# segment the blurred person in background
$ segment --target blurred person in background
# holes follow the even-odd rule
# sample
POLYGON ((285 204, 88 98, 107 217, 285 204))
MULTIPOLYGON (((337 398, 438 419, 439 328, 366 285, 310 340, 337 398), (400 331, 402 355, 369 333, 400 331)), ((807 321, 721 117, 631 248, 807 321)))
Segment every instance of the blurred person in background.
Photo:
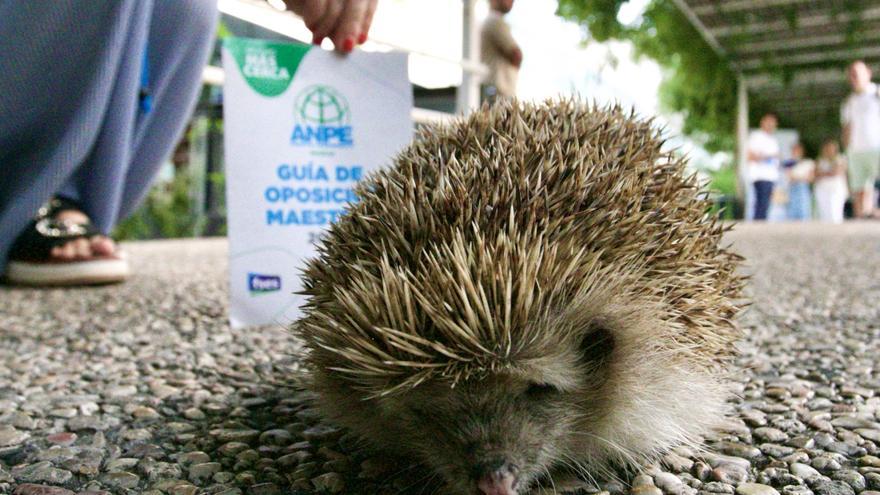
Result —
MULTIPOLYGON (((218 14, 215 0, 58 0, 52 1, 0 0, 0 172, 7 180, 0 181, 0 273, 7 282, 34 285, 63 285, 117 282, 128 277, 128 262, 108 235, 117 222, 132 213, 146 194, 163 161, 170 155, 187 122, 201 88, 202 71, 213 46, 218 14)), ((318 42, 329 36, 338 50, 347 51, 365 40, 377 0, 288 0, 287 5, 300 14, 318 42)))
POLYGON ((866 218, 872 216, 874 209, 874 184, 880 172, 880 97, 877 85, 871 82, 871 69, 862 61, 856 61, 851 64, 848 70, 848 78, 853 91, 843 103, 841 111, 841 121, 843 128, 842 141, 847 153, 849 184, 852 194, 853 214, 854 218, 866 218))
POLYGON ((512 36, 510 28, 504 17, 513 8, 513 0, 490 0, 490 13, 482 25, 480 38, 481 62, 488 67, 489 72, 484 82, 484 96, 489 101, 502 97, 515 97, 519 69, 521 65, 523 56, 520 48, 512 36))
POLYGON ((823 143, 820 154, 817 160, 814 175, 814 192, 819 221, 834 223, 842 223, 844 218, 844 206, 848 195, 847 184, 847 165, 846 158, 840 154, 838 143, 831 138, 823 143))
POLYGON ((778 123, 776 115, 772 113, 767 113, 760 119, 760 127, 750 133, 747 143, 748 173, 749 180, 753 185, 755 197, 755 202, 753 220, 766 221, 774 185, 780 176, 780 146, 775 134, 778 123))
POLYGON ((811 208, 812 202, 810 187, 815 170, 815 164, 813 160, 804 157, 804 148, 800 143, 796 143, 791 150, 792 158, 785 163, 785 172, 788 184, 787 220, 806 221, 812 218, 811 208))

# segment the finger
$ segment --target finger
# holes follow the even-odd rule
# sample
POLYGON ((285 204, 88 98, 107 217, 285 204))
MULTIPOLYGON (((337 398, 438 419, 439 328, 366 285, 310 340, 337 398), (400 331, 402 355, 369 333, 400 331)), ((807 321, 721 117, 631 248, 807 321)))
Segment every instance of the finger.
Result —
POLYGON ((302 16, 302 12, 305 2, 302 0, 283 0, 287 8, 292 11, 297 15, 302 16))
POLYGON ((322 40, 333 33, 339 20, 343 5, 343 0, 327 0, 326 7, 324 14, 313 31, 314 40, 312 41, 316 44, 320 44, 322 40))
POLYGON ((324 15, 326 11, 328 0, 306 0, 302 2, 299 14, 302 18, 308 29, 313 32, 324 15))
POLYGON ((332 34, 332 40, 337 50, 349 52, 353 49, 356 41, 359 37, 363 19, 366 13, 368 5, 368 0, 346 0, 343 11, 334 32, 332 34))
POLYGON ((367 40, 369 32, 372 22, 375 11, 377 7, 377 0, 369 0, 366 12, 361 26, 360 33, 358 40, 358 44, 363 44, 367 40))

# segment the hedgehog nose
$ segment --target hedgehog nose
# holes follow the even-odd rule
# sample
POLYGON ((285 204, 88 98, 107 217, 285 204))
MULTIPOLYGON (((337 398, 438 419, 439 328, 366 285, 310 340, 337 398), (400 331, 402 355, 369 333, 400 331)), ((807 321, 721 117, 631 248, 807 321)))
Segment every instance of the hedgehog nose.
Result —
POLYGON ((496 465, 496 467, 485 470, 479 479, 477 485, 483 495, 517 495, 516 485, 517 483, 516 473, 517 471, 515 467, 508 463, 502 463, 500 466, 496 465))

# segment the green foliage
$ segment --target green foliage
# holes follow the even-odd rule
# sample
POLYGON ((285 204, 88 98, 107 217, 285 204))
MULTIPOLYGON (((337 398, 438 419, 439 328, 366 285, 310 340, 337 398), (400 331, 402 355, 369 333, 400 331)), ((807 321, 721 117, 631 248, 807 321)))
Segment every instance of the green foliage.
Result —
POLYGON ((560 0, 558 4, 557 15, 567 19, 579 21, 588 27, 590 36, 595 40, 601 42, 624 37, 627 30, 617 20, 617 13, 622 5, 629 0, 560 0))
POLYGON ((712 201, 712 206, 709 211, 712 213, 720 213, 720 218, 727 220, 731 220, 735 218, 737 206, 737 174, 734 166, 728 165, 714 171, 707 172, 709 176, 709 181, 704 187, 712 201))
POLYGON ((195 214, 191 190, 192 179, 190 174, 186 172, 178 172, 172 181, 168 183, 155 185, 151 190, 143 205, 131 216, 118 224, 113 234, 115 238, 123 240, 188 237, 195 235, 198 225, 198 218, 195 214))
MULTIPOLYGON (((557 14, 566 19, 576 21, 585 27, 590 40, 602 42, 610 39, 629 40, 634 44, 637 54, 654 58, 664 69, 664 78, 660 90, 660 102, 664 110, 684 113, 684 133, 705 141, 705 146, 709 151, 733 150, 735 141, 736 79, 728 60, 717 55, 672 0, 650 0, 641 20, 633 25, 624 25, 618 21, 618 11, 630 0, 558 0, 557 14)), ((834 23, 845 27, 845 45, 852 49, 867 46, 864 10, 876 3, 871 0, 840 0, 827 4, 834 23)), ((782 64, 785 54, 764 55, 759 71, 777 79, 785 85, 791 84, 797 71, 809 69, 843 69, 849 61, 843 60, 818 61, 795 66, 782 64)), ((781 125, 798 128, 804 142, 815 145, 834 131, 828 124, 836 122, 836 116, 820 119, 814 117, 807 121, 788 122, 783 119, 781 125)), ((749 113, 753 124, 768 110, 773 110, 774 101, 765 101, 758 92, 750 95, 749 113)), ((804 31, 799 17, 804 11, 792 5, 783 8, 783 17, 792 33, 804 31)), ((727 37, 725 44, 735 51, 737 46, 750 41, 751 36, 745 32, 727 37)), ((729 13, 728 21, 734 24, 750 23, 749 12, 729 13)))
POLYGON ((737 180, 736 168, 732 166, 726 166, 715 171, 709 172, 710 180, 708 186, 708 190, 715 194, 726 196, 736 196, 737 180))
POLYGON ((653 58, 664 68, 664 78, 660 90, 660 101, 664 110, 684 113, 684 133, 705 140, 705 146, 709 151, 733 150, 736 102, 736 79, 727 62, 716 54, 671 0, 652 0, 647 6, 642 19, 637 25, 623 25, 617 20, 618 10, 629 0, 559 0, 557 14, 564 18, 578 22, 586 27, 591 39, 599 42, 611 39, 629 40, 634 44, 637 55, 653 58))
POLYGON ((217 30, 216 35, 217 39, 222 40, 232 35, 232 33, 229 29, 226 23, 221 20, 217 26, 217 30))

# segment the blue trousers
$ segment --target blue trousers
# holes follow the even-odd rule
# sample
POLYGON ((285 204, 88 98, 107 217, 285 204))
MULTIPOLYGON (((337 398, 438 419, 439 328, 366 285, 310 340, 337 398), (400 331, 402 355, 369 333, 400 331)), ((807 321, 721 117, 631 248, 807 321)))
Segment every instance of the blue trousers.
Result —
POLYGON ((770 181, 755 181, 754 183, 755 193, 754 220, 767 220, 771 196, 774 185, 774 183, 770 181))
POLYGON ((201 72, 213 46, 217 17, 216 0, 54 0, 50 1, 0 0, 0 274, 4 269, 10 245, 45 201, 58 194, 78 201, 99 230, 107 234, 118 221, 132 213, 146 193, 163 160, 169 156, 184 129, 201 87, 201 72), (148 70, 152 109, 146 112, 138 102, 145 65, 148 70))

